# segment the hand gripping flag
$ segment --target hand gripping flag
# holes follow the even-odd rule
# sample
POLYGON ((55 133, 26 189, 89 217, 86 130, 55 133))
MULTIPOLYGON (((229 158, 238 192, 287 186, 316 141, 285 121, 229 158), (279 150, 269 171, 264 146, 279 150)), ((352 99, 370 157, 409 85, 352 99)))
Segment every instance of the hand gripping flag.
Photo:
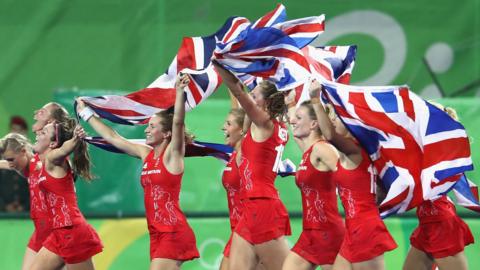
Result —
POLYGON ((424 200, 434 198, 448 190, 454 185, 456 181, 448 181, 453 176, 473 169, 469 141, 464 127, 442 110, 422 99, 412 92, 405 86, 381 86, 377 87, 359 86, 350 86, 324 81, 324 94, 333 105, 337 114, 348 129, 368 153, 380 178, 381 182, 387 190, 387 196, 380 206, 382 217, 403 212, 415 207, 424 200))

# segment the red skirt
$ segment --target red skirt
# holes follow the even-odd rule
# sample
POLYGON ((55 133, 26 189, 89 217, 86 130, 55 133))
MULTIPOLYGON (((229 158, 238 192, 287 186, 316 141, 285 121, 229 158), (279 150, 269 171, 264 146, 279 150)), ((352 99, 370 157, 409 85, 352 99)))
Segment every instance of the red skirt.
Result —
POLYGON ((314 230, 308 229, 303 231, 300 236, 292 251, 311 263, 315 265, 328 265, 333 264, 342 244, 345 232, 345 228, 336 226, 327 230, 314 230))
POLYGON ((347 260, 352 263, 367 261, 379 256, 388 251, 395 249, 398 246, 388 231, 384 223, 379 216, 372 216, 374 217, 362 218, 356 218, 352 220, 346 219, 346 230, 344 239, 339 254, 347 260))
POLYGON ((66 264, 76 264, 84 261, 103 251, 103 246, 97 233, 87 222, 74 225, 60 228, 55 228, 45 241, 43 244, 45 248, 58 255, 63 259, 66 264))
POLYGON ((260 244, 280 237, 286 235, 291 235, 290 223, 288 213, 284 205, 279 199, 263 198, 256 198, 243 201, 243 208, 242 215, 235 228, 235 232, 251 244, 260 244))
POLYGON ((441 258, 454 255, 464 250, 464 247, 470 244, 474 243, 474 238, 467 224, 456 215, 455 216, 449 217, 439 221, 427 223, 420 223, 418 227, 415 229, 410 238, 410 242, 412 246, 428 254, 434 258, 441 258))
POLYGON ((182 261, 192 260, 199 257, 199 253, 196 246, 196 239, 193 231, 187 224, 180 229, 172 232, 150 232, 150 256, 151 260, 158 258, 162 258, 175 260, 182 261))
POLYGON ((52 229, 50 225, 50 222, 48 218, 40 218, 38 219, 34 219, 32 220, 34 224, 35 228, 35 229, 29 241, 27 246, 34 251, 37 252, 40 250, 43 245, 43 243, 48 237, 52 231, 52 229))

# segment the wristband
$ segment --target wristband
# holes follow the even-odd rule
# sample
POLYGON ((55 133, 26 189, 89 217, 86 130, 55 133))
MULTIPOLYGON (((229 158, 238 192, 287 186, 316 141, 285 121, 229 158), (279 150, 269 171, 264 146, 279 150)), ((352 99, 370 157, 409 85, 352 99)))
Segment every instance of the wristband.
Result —
POLYGON ((85 107, 82 111, 79 112, 79 116, 86 122, 88 122, 89 119, 95 114, 93 110, 89 107, 85 107))

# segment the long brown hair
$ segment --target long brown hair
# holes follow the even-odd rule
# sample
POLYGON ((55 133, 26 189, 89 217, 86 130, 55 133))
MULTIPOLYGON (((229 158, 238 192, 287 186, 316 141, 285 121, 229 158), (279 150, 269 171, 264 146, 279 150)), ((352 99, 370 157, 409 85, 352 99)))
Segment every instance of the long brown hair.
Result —
POLYGON ((285 117, 287 112, 287 108, 284 101, 284 97, 283 93, 278 91, 275 85, 269 81, 265 80, 259 83, 259 87, 260 86, 262 90, 261 92, 265 101, 267 110, 269 114, 271 119, 278 119, 285 122, 285 117))
MULTIPOLYGON (((160 123, 162 126, 162 132, 167 132, 172 131, 173 123, 173 119, 174 115, 171 110, 164 110, 166 111, 162 111, 155 113, 155 117, 156 116, 160 118, 160 123)), ((185 128, 185 144, 189 144, 193 143, 194 137, 194 135, 187 131, 186 126, 185 128)))
MULTIPOLYGON (((91 169, 90 158, 88 150, 88 146, 85 141, 81 140, 76 145, 73 151, 72 168, 75 175, 79 175, 84 179, 88 181, 93 179, 94 177, 91 173, 91 169)), ((55 135, 50 139, 57 142, 57 147, 62 146, 64 142, 73 138, 74 134, 74 130, 77 124, 76 120, 72 118, 67 118, 69 119, 64 119, 64 122, 54 122, 55 135)))

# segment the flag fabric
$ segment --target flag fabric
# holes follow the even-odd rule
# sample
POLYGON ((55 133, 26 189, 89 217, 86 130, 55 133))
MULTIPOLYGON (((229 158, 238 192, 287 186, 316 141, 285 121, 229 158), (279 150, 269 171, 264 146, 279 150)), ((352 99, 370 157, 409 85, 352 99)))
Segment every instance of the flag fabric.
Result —
POLYGON ((419 97, 405 86, 380 86, 376 87, 360 86, 351 86, 324 81, 324 94, 333 105, 337 114, 348 129, 367 152, 383 185, 387 191, 387 196, 380 206, 382 217, 406 211, 416 206, 424 200, 432 199, 447 191, 456 183, 451 177, 473 169, 469 141, 464 127, 443 111, 419 97))
POLYGON ((269 12, 260 18, 254 23, 249 27, 253 28, 257 28, 270 27, 277 24, 282 23, 286 20, 287 16, 286 13, 286 9, 284 5, 280 4, 278 4, 275 9, 269 12))
POLYGON ((281 161, 278 171, 278 175, 282 177, 293 176, 295 176, 296 172, 296 166, 290 159, 286 159, 281 161))
POLYGON ((239 34, 236 38, 226 42, 217 42, 214 57, 220 64, 230 71, 250 89, 255 87, 257 78, 267 79, 275 84, 279 91, 289 90, 304 83, 307 79, 310 72, 308 63, 302 53, 301 48, 307 45, 324 31, 324 16, 309 17, 285 22, 285 9, 284 5, 278 5, 276 9, 258 20, 239 34))
POLYGON ((302 49, 305 56, 310 65, 312 74, 314 78, 322 78, 334 82, 345 84, 350 84, 350 78, 355 62, 357 46, 355 44, 350 46, 334 46, 318 47, 308 46, 302 49))
POLYGON ((168 109, 174 105, 176 93, 174 86, 178 72, 189 74, 191 81, 185 89, 186 103, 186 111, 191 110, 213 93, 218 88, 221 83, 221 79, 211 64, 210 60, 217 40, 228 42, 235 37, 247 27, 250 23, 246 18, 238 17, 231 17, 226 22, 216 33, 206 37, 185 37, 182 42, 177 54, 166 71, 144 89, 123 96, 117 95, 108 95, 96 97, 83 97, 84 102, 88 105, 101 117, 116 123, 129 125, 140 124, 146 124, 151 116, 157 112, 168 109))
POLYGON ((456 204, 457 204, 473 211, 480 213, 480 205, 479 200, 478 187, 463 174, 461 178, 453 187, 453 194, 456 199, 456 204))
POLYGON ((301 18, 275 24, 271 27, 277 28, 294 40, 299 48, 303 48, 309 44, 320 34, 324 32, 325 26, 325 15, 321 14, 323 15, 301 18))
MULTIPOLYGON (((355 61, 357 46, 353 45, 349 46, 333 46, 319 47, 307 46, 302 49, 302 51, 310 66, 311 77, 320 81, 324 80, 346 84, 350 84, 350 77, 355 64, 355 61)), ((304 101, 310 100, 309 92, 310 80, 304 84, 295 88, 296 94, 295 98, 298 107, 304 101)))

